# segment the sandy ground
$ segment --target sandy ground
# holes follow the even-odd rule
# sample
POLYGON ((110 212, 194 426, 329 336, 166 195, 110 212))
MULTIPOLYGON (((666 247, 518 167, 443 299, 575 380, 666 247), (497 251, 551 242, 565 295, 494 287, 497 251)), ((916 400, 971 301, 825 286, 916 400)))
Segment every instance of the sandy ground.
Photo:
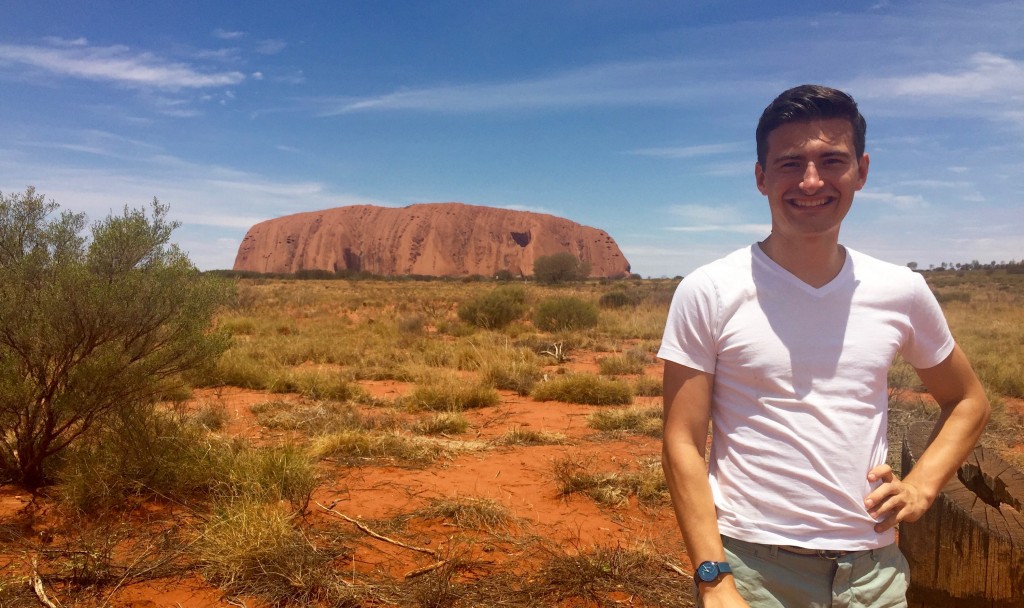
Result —
MULTIPOLYGON (((635 470, 639 462, 660 457, 660 439, 634 435, 603 435, 587 426, 587 417, 597 406, 535 401, 504 391, 499 406, 464 412, 472 428, 454 439, 487 442, 516 427, 565 435, 565 445, 492 447, 420 468, 374 463, 355 467, 328 461, 321 463, 324 481, 315 492, 307 516, 310 526, 340 528, 360 538, 353 557, 338 565, 354 577, 385 575, 399 579, 436 561, 434 556, 406 549, 360 533, 353 524, 316 505, 332 505, 336 512, 369 524, 409 515, 438 498, 486 498, 504 505, 517 520, 509 535, 473 539, 449 524, 412 517, 394 537, 405 543, 431 549, 442 555, 455 550, 468 551, 485 566, 511 568, 529 577, 539 558, 536 542, 525 542, 540 537, 569 550, 587 551, 597 546, 650 550, 685 572, 691 571, 669 505, 641 506, 634 499, 618 507, 602 507, 584 495, 561 496, 553 471, 553 462, 570 457, 599 471, 635 470)), ((232 598, 193 575, 122 585, 96 603, 61 599, 61 589, 51 589, 52 599, 76 606, 103 605, 112 608, 238 606, 264 606, 254 598, 232 598)), ((268 443, 280 441, 284 435, 258 426, 250 410, 251 405, 282 396, 231 388, 196 391, 192 402, 220 402, 230 415, 225 433, 268 443)), ((39 538, 58 528, 44 499, 34 501, 11 486, 0 487, 0 526, 39 538)), ((392 381, 361 382, 374 397, 393 398, 411 390, 411 385, 392 381)), ((688 606, 689 577, 665 569, 665 576, 677 578, 681 591, 680 606, 688 606)), ((593 359, 581 358, 571 366, 577 371, 594 371, 593 359)), ((623 606, 644 605, 625 594, 608 600, 623 606)), ((636 398, 635 406, 660 406, 660 398, 636 398)), ((0 555, 0 566, 19 558, 0 555)), ((654 365, 648 373, 660 376, 660 368, 654 365)))

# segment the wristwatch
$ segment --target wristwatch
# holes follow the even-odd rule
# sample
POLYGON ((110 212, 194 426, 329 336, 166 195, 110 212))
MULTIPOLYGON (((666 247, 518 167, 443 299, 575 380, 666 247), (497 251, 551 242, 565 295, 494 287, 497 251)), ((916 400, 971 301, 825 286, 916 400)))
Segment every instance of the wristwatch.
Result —
POLYGON ((703 561, 697 568, 694 575, 695 581, 704 582, 711 582, 716 580, 723 574, 732 573, 731 566, 726 562, 703 561))

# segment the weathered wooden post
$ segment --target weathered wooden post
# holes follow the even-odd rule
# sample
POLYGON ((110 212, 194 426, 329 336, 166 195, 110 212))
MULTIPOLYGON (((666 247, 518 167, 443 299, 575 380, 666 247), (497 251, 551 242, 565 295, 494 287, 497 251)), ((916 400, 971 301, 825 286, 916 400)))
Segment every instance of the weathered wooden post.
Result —
MULTIPOLYGON (((910 608, 1024 608, 1024 475, 984 447, 977 447, 955 477, 951 479, 926 515, 918 522, 900 524, 899 544, 910 565, 911 584, 908 596, 910 608)), ((907 474, 926 448, 934 422, 915 422, 909 427, 902 446, 902 475, 907 474)))

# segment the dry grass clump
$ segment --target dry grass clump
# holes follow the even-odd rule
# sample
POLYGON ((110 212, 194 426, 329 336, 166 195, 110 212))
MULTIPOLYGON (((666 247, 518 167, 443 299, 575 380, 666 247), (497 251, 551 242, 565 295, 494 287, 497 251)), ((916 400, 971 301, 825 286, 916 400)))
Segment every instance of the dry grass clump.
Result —
POLYGON ((483 382, 501 390, 512 390, 521 396, 527 396, 542 375, 540 364, 537 354, 528 349, 505 346, 496 348, 484 348, 479 357, 479 366, 480 376, 483 382))
POLYGON ((530 395, 535 401, 559 401, 571 403, 594 405, 627 405, 632 403, 633 395, 630 386, 623 381, 607 379, 590 374, 576 373, 553 377, 537 384, 530 395))
POLYGON ((450 458, 459 453, 484 448, 481 444, 405 435, 395 432, 345 430, 317 437, 313 442, 312 453, 321 458, 327 457, 338 458, 349 464, 364 464, 374 461, 387 461, 404 464, 424 465, 443 458, 450 458))
POLYGON ((520 426, 515 426, 493 441, 496 445, 507 446, 562 445, 568 443, 567 437, 563 434, 527 429, 520 426))
POLYGON ((661 377, 645 376, 637 377, 633 383, 633 391, 636 396, 645 397, 658 397, 662 396, 663 390, 663 382, 661 377))
POLYGON ((31 589, 29 577, 16 571, 11 563, 0 567, 0 606, 14 608, 36 608, 41 604, 31 589))
POLYGON ((638 471, 602 472, 593 471, 590 464, 577 457, 568 456, 553 463, 553 472, 563 497, 576 493, 583 493, 598 503, 605 506, 621 506, 632 496, 636 497, 640 504, 650 506, 668 501, 667 487, 659 460, 640 462, 638 471))
POLYGON ((445 377, 418 385, 408 397, 407 402, 412 410, 449 411, 458 411, 493 406, 500 403, 500 395, 493 387, 478 381, 468 381, 455 377, 445 377))
POLYGON ((281 430, 298 430, 310 435, 315 435, 343 429, 391 429, 400 427, 398 419, 392 416, 365 416, 354 404, 331 401, 291 402, 278 399, 259 403, 250 406, 250 410, 256 417, 257 422, 268 429, 281 430))
POLYGON ((297 511, 305 510, 313 491, 319 484, 320 479, 315 467, 315 461, 306 449, 292 444, 287 444, 279 446, 266 448, 242 447, 234 450, 229 463, 218 473, 218 483, 211 492, 220 500, 244 500, 271 503, 286 501, 297 511))
POLYGON ((634 407, 604 410, 600 410, 593 413, 588 417, 588 426, 597 430, 605 432, 613 432, 622 431, 659 438, 662 436, 662 407, 634 407))
POLYGON ((647 355, 641 351, 631 350, 624 354, 605 357, 598 360, 600 374, 606 376, 643 374, 648 361, 647 355))
POLYGON ((469 423, 465 416, 458 412, 442 412, 426 418, 418 420, 411 425, 410 429, 416 433, 426 435, 447 435, 460 434, 466 432, 469 427, 469 423))
POLYGON ((193 547, 193 553, 203 575, 212 583, 233 594, 258 596, 271 602, 311 605, 319 601, 352 599, 351 593, 342 586, 331 563, 336 556, 333 552, 318 550, 296 526, 293 516, 274 506, 254 501, 237 501, 223 504, 203 526, 193 547))
POLYGON ((518 522, 507 507, 491 499, 474 497, 429 498, 427 506, 417 512, 422 518, 441 518, 462 529, 481 530, 493 532, 506 530, 518 522))

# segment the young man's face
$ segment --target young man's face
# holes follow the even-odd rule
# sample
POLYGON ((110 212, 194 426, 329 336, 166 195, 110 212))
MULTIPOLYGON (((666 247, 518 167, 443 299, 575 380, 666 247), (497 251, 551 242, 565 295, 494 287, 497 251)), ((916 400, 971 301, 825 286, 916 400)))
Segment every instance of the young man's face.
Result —
POLYGON ((846 119, 826 119, 806 122, 786 123, 768 134, 765 166, 755 165, 755 176, 758 190, 768 198, 772 216, 772 236, 790 239, 834 235, 837 239, 840 224, 851 207, 855 192, 862 188, 867 178, 869 160, 866 154, 857 160, 853 139, 853 126, 846 119))

